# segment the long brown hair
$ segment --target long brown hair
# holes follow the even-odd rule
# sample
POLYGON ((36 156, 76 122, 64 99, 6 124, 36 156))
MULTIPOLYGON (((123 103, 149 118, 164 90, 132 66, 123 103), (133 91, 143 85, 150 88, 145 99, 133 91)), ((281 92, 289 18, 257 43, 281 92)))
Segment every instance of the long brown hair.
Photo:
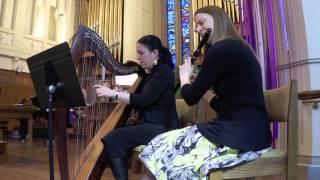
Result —
POLYGON ((209 15, 213 17, 214 23, 214 28, 209 39, 210 40, 212 44, 218 41, 228 38, 235 37, 239 38, 244 41, 243 39, 236 29, 228 15, 222 8, 215 6, 207 6, 197 10, 194 15, 195 16, 199 13, 204 13, 209 15))

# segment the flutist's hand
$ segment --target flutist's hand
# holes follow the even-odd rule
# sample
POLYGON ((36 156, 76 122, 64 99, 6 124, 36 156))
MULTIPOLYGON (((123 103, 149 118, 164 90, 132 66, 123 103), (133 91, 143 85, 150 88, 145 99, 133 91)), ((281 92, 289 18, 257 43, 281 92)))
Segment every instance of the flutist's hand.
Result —
POLYGON ((181 85, 181 87, 185 84, 189 84, 190 82, 190 77, 192 76, 193 70, 193 65, 191 63, 191 58, 189 57, 190 58, 186 59, 184 64, 180 65, 179 69, 179 73, 181 85))

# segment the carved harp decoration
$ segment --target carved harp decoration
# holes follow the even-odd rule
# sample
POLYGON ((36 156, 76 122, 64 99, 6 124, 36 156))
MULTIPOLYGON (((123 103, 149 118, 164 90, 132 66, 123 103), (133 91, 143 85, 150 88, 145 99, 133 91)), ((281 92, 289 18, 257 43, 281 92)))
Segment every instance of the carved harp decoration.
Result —
POLYGON ((72 46, 71 51, 75 64, 78 64, 78 61, 82 58, 78 56, 83 55, 83 51, 90 51, 95 52, 95 53, 98 58, 99 63, 101 63, 104 67, 108 68, 114 73, 117 75, 126 75, 136 73, 139 71, 139 66, 126 67, 116 61, 101 37, 95 32, 92 30, 84 26, 80 26, 75 40, 72 46))
MULTIPOLYGON (((81 87, 84 91, 87 102, 87 107, 74 108, 74 116, 76 117, 72 123, 73 127, 70 131, 74 137, 67 140, 66 125, 66 120, 69 114, 67 107, 56 107, 55 119, 57 150, 59 169, 62 180, 77 179, 78 180, 88 179, 90 173, 96 162, 103 148, 103 145, 100 139, 117 126, 126 118, 128 108, 125 103, 117 103, 109 99, 97 98, 92 85, 99 83, 103 83, 109 86, 114 86, 114 75, 127 75, 141 72, 141 67, 135 64, 129 65, 124 65, 117 62, 113 57, 107 46, 98 34, 85 26, 80 26, 77 34, 71 48, 72 59, 77 70, 78 78, 81 87), (73 160, 67 155, 72 153, 73 160), (67 150, 67 142, 69 149, 67 150)), ((130 87, 129 92, 134 92, 141 80, 140 76, 137 81, 130 87)))

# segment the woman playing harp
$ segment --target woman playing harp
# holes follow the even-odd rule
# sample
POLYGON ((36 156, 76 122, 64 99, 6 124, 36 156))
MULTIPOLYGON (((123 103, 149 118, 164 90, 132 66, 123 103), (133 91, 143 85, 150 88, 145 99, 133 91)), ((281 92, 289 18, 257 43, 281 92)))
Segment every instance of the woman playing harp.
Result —
MULTIPOLYGON (((154 127, 152 132, 140 143, 144 144, 156 134, 176 127, 177 121, 173 91, 166 89, 171 89, 171 81, 173 86, 173 77, 171 56, 167 53, 167 49, 163 48, 161 42, 157 37, 149 36, 141 39, 137 46, 138 55, 142 65, 130 64, 119 64, 113 57, 111 53, 101 37, 97 33, 86 27, 80 26, 79 30, 73 43, 71 50, 72 57, 74 64, 77 69, 79 82, 81 87, 85 93, 87 106, 83 107, 75 108, 76 116, 78 118, 73 121, 74 128, 73 134, 78 138, 66 140, 66 120, 68 107, 62 106, 56 109, 56 139, 58 160, 61 179, 65 180, 74 179, 95 179, 100 178, 101 173, 97 175, 96 167, 101 167, 101 162, 98 158, 106 160, 102 158, 105 154, 104 145, 101 140, 107 134, 115 128, 122 120, 126 120, 127 112, 128 108, 127 103, 121 102, 122 96, 126 93, 119 93, 120 102, 116 103, 110 98, 96 97, 96 90, 103 87, 97 85, 94 89, 94 84, 102 84, 109 87, 114 87, 114 75, 126 75, 136 73, 140 75, 137 81, 130 87, 129 92, 132 93, 137 89, 138 93, 130 95, 130 105, 137 108, 140 112, 139 124, 146 124, 146 130, 150 127, 154 127), (72 159, 68 159, 67 143, 75 144, 70 147, 70 153, 75 154, 72 159), (153 83, 157 84, 159 77, 161 85, 159 89, 153 89, 153 83), (103 79, 104 69, 108 69, 107 78, 103 79), (144 75, 142 67, 151 72, 147 75, 144 75), (150 94, 150 98, 145 99, 145 93, 150 94), (155 100, 153 93, 158 94, 155 100), (142 78, 142 84, 138 85, 142 78), (162 85, 167 87, 162 89, 162 85)), ((126 164, 120 164, 119 168, 113 168, 118 170, 122 168, 126 178, 126 164)), ((139 134, 140 130, 138 131, 127 137, 132 137, 139 134)))
POLYGON ((138 59, 140 64, 148 73, 135 93, 120 92, 114 89, 101 85, 95 85, 98 96, 103 96, 117 99, 121 101, 129 104, 139 111, 138 123, 133 125, 116 129, 107 134, 102 140, 104 145, 104 149, 97 163, 93 173, 98 177, 102 175, 101 167, 105 167, 106 163, 110 163, 113 174, 117 180, 128 180, 128 175, 127 158, 130 150, 139 145, 147 143, 158 134, 174 129, 178 127, 178 119, 176 111, 174 91, 174 76, 173 71, 174 65, 172 61, 170 52, 167 48, 163 47, 159 38, 152 35, 147 35, 138 40, 136 47, 138 59))

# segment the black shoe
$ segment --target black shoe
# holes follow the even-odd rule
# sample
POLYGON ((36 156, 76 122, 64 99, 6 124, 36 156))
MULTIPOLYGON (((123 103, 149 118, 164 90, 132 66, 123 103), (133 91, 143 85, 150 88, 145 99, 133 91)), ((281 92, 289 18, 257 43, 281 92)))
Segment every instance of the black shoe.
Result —
POLYGON ((117 180, 128 180, 128 163, 126 158, 113 158, 115 159, 110 159, 111 171, 112 169, 113 174, 116 179, 117 180))

